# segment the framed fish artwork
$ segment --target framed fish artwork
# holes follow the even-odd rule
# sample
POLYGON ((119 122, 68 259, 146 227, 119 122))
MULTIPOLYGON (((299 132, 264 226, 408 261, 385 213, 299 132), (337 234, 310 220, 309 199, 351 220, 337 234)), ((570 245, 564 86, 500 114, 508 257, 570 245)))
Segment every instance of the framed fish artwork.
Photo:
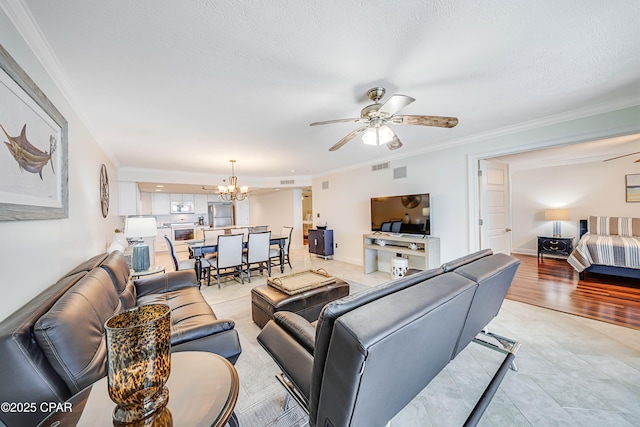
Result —
POLYGON ((32 80, 0 44, 0 142, 0 220, 35 220, 68 218, 68 123, 62 115, 32 80))

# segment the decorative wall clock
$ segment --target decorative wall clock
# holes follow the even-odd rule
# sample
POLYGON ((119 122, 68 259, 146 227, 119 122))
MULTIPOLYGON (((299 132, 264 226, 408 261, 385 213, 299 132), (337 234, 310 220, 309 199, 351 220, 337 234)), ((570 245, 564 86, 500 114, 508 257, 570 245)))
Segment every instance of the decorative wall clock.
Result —
POLYGON ((100 199, 101 203, 102 215, 105 219, 107 217, 109 209, 109 184, 107 171, 106 167, 103 163, 101 167, 100 178, 100 199))

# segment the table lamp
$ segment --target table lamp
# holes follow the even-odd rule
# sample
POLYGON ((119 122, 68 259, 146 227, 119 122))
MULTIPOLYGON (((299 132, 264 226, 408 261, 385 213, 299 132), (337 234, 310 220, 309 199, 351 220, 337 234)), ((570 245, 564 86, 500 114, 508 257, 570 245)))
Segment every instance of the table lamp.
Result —
POLYGON ((553 221, 553 237, 561 237, 561 221, 568 220, 568 211, 565 209, 546 209, 545 212, 545 220, 549 221, 553 221))
POLYGON ((132 248, 133 252, 132 259, 132 267, 135 272, 143 271, 149 269, 150 263, 149 247, 142 239, 145 237, 157 236, 157 228, 156 219, 153 217, 131 217, 126 219, 125 228, 125 237, 129 240, 136 240, 136 242, 132 248))

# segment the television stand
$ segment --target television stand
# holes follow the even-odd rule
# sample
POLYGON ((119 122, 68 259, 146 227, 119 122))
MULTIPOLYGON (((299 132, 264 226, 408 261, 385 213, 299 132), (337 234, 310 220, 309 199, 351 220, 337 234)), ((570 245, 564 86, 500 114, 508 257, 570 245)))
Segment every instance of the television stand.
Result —
POLYGON ((423 270, 434 268, 440 266, 440 247, 439 238, 435 237, 420 235, 405 235, 382 233, 372 233, 363 235, 363 243, 364 273, 366 274, 376 271, 384 271, 391 272, 391 259, 399 255, 409 260, 409 268, 415 268, 423 270), (418 247, 414 249, 410 249, 414 245, 418 247), (384 245, 378 244, 384 240, 384 245))

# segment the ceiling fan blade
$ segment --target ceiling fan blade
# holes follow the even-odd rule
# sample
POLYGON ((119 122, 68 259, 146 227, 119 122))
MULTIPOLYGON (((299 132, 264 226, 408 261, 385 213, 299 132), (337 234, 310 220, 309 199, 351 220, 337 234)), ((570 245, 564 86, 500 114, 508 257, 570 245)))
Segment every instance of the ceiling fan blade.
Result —
MULTIPOLYGON (((626 157, 637 154, 640 154, 640 152, 633 152, 635 153, 630 153, 623 155, 611 158, 602 161, 605 162, 621 158, 626 157)), ((639 159, 635 162, 640 162, 640 159, 639 159)))
POLYGON ((361 118, 348 118, 346 119, 340 119, 324 121, 316 122, 311 123, 310 126, 325 125, 325 124, 340 123, 354 122, 358 122, 362 120, 361 118))
POLYGON ((388 143, 387 144, 388 149, 391 150, 395 150, 401 148, 403 145, 395 133, 394 132, 394 136, 392 140, 388 143))
POLYGON ((395 124, 413 125, 443 127, 448 128, 455 127, 458 123, 458 119, 454 117, 433 116, 411 115, 404 115, 400 116, 396 116, 390 121, 395 124))
POLYGON ((367 129, 367 125, 357 129, 353 131, 343 138, 337 143, 330 148, 329 147, 329 151, 336 151, 360 133, 367 129))
POLYGON ((415 101, 415 99, 411 97, 404 95, 393 95, 380 107, 377 114, 383 117, 388 117, 392 116, 400 110, 415 101))

